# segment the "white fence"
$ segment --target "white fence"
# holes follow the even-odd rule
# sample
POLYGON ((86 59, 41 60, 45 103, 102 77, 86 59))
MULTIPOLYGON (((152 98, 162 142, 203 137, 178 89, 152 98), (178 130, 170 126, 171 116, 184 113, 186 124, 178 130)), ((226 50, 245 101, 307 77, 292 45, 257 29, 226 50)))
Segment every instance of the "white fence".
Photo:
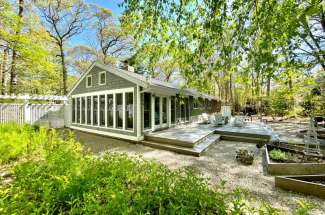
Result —
POLYGON ((66 102, 67 98, 63 96, 42 96, 36 95, 32 96, 28 95, 0 95, 0 99, 8 99, 23 100, 25 103, 0 103, 0 123, 4 123, 13 122, 20 124, 27 123, 29 124, 46 123, 51 127, 60 127, 64 126, 64 104, 53 104, 53 101, 60 101, 66 102), (49 104, 30 104, 29 100, 34 100, 49 101, 49 104))
POLYGON ((26 123, 33 124, 41 122, 48 121, 61 118, 63 121, 64 114, 61 114, 63 110, 63 104, 26 104, 6 103, 0 103, 0 123, 17 122, 15 123, 21 124, 26 123))
POLYGON ((9 104, 4 103, 0 104, 0 123, 12 122, 16 122, 17 123, 22 124, 25 122, 25 118, 24 105, 22 104, 9 104))

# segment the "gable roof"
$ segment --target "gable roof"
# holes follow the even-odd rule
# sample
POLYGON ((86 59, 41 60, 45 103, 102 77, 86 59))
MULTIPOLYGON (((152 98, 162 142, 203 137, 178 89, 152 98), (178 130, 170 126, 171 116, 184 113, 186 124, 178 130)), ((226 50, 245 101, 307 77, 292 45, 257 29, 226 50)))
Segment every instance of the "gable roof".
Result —
POLYGON ((184 88, 178 85, 176 85, 156 79, 151 78, 147 78, 144 76, 140 74, 121 69, 115 66, 111 65, 106 65, 99 62, 93 62, 86 72, 85 71, 76 83, 75 83, 73 87, 68 94, 69 97, 71 94, 75 89, 87 75, 94 67, 97 67, 129 81, 145 88, 149 88, 153 87, 160 88, 166 88, 170 90, 178 92, 182 92, 186 95, 190 95, 196 97, 202 97, 210 100, 212 99, 216 100, 216 97, 206 94, 200 92, 195 89, 191 88, 184 88))

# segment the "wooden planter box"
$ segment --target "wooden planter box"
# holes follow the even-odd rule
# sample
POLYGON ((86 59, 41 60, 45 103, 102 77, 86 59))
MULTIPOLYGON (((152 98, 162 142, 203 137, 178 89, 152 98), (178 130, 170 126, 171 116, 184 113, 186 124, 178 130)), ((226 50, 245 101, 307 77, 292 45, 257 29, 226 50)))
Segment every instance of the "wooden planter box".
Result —
POLYGON ((325 199, 325 184, 319 183, 316 182, 322 181, 325 182, 325 175, 303 175, 301 176, 276 176, 275 179, 275 186, 279 188, 287 190, 316 196, 325 199))
POLYGON ((271 161, 270 157, 269 156, 269 146, 265 146, 265 153, 267 169, 268 174, 273 175, 314 175, 325 174, 325 163, 278 163, 271 161))

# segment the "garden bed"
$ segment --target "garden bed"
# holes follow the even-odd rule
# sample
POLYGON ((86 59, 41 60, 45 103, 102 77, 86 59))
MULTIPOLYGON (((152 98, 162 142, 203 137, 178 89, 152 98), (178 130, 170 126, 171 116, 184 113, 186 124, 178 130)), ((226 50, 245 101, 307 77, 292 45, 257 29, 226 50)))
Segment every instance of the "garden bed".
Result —
POLYGON ((301 176, 276 176, 275 179, 275 186, 283 189, 292 191, 320 197, 325 199, 325 175, 303 175, 301 176))
POLYGON ((268 145, 265 149, 265 155, 266 159, 267 171, 270 175, 312 175, 325 174, 325 161, 323 156, 304 156, 302 152, 296 151, 292 149, 287 149, 285 148, 268 145), (270 153, 273 149, 280 150, 288 155, 288 159, 275 160, 270 157, 270 153))

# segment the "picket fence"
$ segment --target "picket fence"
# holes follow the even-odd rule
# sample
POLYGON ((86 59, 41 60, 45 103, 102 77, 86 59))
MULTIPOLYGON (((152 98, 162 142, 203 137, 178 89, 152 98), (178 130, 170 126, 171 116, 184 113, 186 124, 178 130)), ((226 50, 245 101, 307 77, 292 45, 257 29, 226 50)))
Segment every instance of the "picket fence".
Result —
POLYGON ((10 99, 21 100, 25 103, 0 103, 0 123, 4 123, 13 122, 20 124, 28 123, 29 124, 33 124, 39 121, 43 120, 47 120, 50 118, 56 118, 61 117, 57 113, 64 109, 64 104, 56 104, 52 102, 55 101, 66 102, 67 98, 63 96, 50 96, 30 95, 24 94, 26 95, 0 95, 0 99, 10 99), (31 104, 30 100, 48 101, 48 104, 31 104))
POLYGON ((28 123, 29 124, 33 124, 38 121, 42 120, 46 120, 49 119, 49 113, 54 113, 59 111, 63 108, 64 104, 27 104, 7 103, 0 103, 0 123, 4 123, 13 122, 20 124, 28 123))

